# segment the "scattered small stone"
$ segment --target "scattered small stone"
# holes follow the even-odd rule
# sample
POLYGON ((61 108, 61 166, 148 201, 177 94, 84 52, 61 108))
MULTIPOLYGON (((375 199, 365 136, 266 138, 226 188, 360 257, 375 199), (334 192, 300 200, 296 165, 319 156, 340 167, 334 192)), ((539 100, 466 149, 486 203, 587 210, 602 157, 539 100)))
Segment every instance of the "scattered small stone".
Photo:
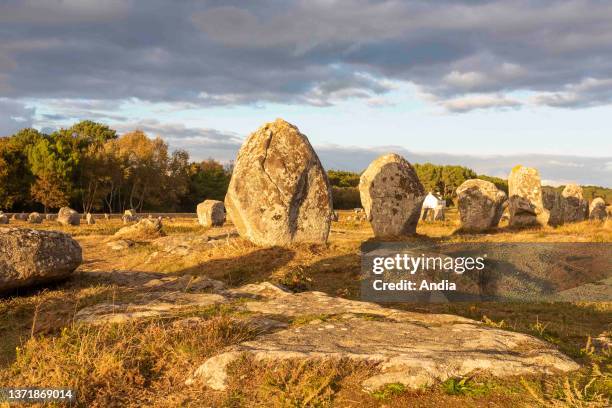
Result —
POLYGON ((134 246, 135 243, 133 241, 125 239, 119 239, 121 240, 112 241, 107 243, 107 246, 109 246, 111 250, 117 251, 122 250, 124 250, 130 247, 134 246))
POLYGON ((37 212, 33 212, 29 214, 28 217, 27 221, 31 224, 39 224, 43 222, 43 217, 37 212))
POLYGON ((60 224, 65 226, 70 225, 76 226, 80 225, 80 218, 79 213, 72 209, 68 207, 62 207, 58 213, 57 220, 60 224))
POLYGON ((124 239, 131 239, 135 240, 140 239, 145 239, 156 238, 164 235, 162 228, 162 224, 161 219, 153 219, 143 218, 138 223, 128 226, 122 228, 113 235, 113 239, 123 238, 124 239))

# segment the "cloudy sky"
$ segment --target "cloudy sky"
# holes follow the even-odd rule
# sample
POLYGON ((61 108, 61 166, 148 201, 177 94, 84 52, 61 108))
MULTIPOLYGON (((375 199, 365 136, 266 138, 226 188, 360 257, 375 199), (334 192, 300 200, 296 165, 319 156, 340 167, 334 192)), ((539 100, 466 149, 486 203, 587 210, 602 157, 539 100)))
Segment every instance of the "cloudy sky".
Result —
POLYGON ((503 176, 517 163, 535 165, 549 183, 577 182, 612 186, 612 2, 604 0, 547 1, 543 0, 384 1, 376 0, 161 1, 157 0, 0 0, 0 136, 28 126, 46 130, 69 126, 77 120, 90 119, 107 123, 122 132, 138 128, 165 138, 173 148, 187 148, 194 158, 232 159, 245 136, 265 122, 281 117, 299 126, 315 146, 327 167, 361 170, 380 152, 398 151, 414 161, 470 165, 478 171, 503 176))

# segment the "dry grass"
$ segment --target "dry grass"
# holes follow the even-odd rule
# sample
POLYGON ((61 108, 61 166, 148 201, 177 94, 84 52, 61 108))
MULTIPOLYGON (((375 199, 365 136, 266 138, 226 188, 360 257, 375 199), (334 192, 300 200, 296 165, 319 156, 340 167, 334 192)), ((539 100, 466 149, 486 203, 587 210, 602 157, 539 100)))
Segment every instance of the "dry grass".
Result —
POLYGON ((77 392, 79 405, 90 407, 164 405, 160 403, 166 398, 189 399, 183 393, 185 379, 192 368, 226 346, 247 340, 255 333, 247 326, 226 316, 217 316, 209 320, 191 322, 187 328, 175 322, 161 321, 122 324, 97 327, 72 325, 64 328, 56 337, 35 336, 28 339, 17 351, 16 359, 9 368, 0 372, 0 382, 6 386, 21 386, 25 385, 43 387, 51 385, 69 387, 77 392))

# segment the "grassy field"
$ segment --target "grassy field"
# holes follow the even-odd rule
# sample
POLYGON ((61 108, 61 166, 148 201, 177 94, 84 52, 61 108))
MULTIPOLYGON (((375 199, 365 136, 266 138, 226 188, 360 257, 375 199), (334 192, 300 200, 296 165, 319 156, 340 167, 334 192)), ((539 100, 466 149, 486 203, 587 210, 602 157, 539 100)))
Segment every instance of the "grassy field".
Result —
MULTIPOLYGON (((294 290, 316 290, 352 299, 359 299, 360 244, 373 236, 367 222, 349 220, 353 212, 342 211, 339 222, 333 223, 329 245, 296 245, 289 247, 259 248, 231 233, 231 226, 208 231, 189 218, 164 219, 164 230, 168 236, 185 237, 208 233, 215 238, 213 243, 182 254, 162 251, 146 239, 125 250, 113 252, 105 241, 122 226, 120 219, 100 220, 94 225, 62 227, 53 222, 34 225, 12 220, 12 226, 61 230, 71 234, 83 247, 85 261, 72 278, 51 287, 20 293, 0 300, 0 385, 69 386, 79 390, 82 406, 383 406, 389 407, 412 406, 606 406, 612 395, 612 354, 593 339, 612 334, 612 303, 487 303, 401 304, 394 307, 426 313, 451 313, 483 321, 492 326, 531 334, 554 344, 583 365, 582 371, 565 376, 496 379, 483 377, 459 378, 421 390, 408 390, 399 384, 392 384, 374 393, 364 393, 359 382, 377 368, 373 365, 334 361, 267 365, 245 359, 233 367, 229 390, 222 393, 184 385, 184 380, 194 368, 226 346, 252 338, 254 332, 247 319, 229 305, 206 308, 193 313, 198 318, 188 330, 176 324, 179 318, 94 327, 73 324, 75 312, 84 307, 105 301, 121 302, 147 290, 136 283, 119 285, 103 276, 106 272, 120 271, 128 276, 137 272, 162 273, 170 276, 203 275, 220 280, 231 286, 264 281, 280 283, 294 290)), ((498 230, 485 234, 463 234, 458 232, 457 214, 451 210, 447 222, 419 223, 417 236, 409 240, 437 242, 612 242, 612 230, 600 223, 586 222, 559 227, 512 231, 502 224, 498 230)))

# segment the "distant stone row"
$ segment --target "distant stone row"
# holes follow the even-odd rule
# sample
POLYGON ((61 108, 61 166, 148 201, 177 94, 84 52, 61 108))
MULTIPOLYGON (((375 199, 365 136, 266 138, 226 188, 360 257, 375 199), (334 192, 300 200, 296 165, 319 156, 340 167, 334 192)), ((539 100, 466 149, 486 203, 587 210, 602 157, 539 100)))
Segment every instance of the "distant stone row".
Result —
MULTIPOLYGON (((294 242, 327 242, 331 222, 335 217, 332 206, 330 185, 323 167, 308 140, 296 127, 280 118, 263 126, 249 136, 239 151, 225 201, 225 209, 241 235, 259 245, 284 245, 294 242)), ((605 201, 596 198, 591 204, 590 211, 579 186, 569 184, 560 195, 553 189, 542 189, 538 172, 534 169, 518 166, 511 171, 509 178, 509 198, 492 183, 477 179, 465 181, 457 190, 458 206, 463 229, 479 231, 496 227, 507 206, 510 226, 553 225, 590 219, 604 219, 606 215, 605 201)), ((373 161, 361 176, 359 190, 366 217, 378 237, 415 234, 425 195, 425 191, 412 166, 399 155, 389 153, 373 161)), ((224 215, 223 202, 204 202, 198 206, 198 217, 210 227, 214 207, 220 221, 224 215)))
MULTIPOLYGON (((81 217, 78 212, 68 207, 62 207, 57 214, 47 214, 44 216, 37 212, 33 212, 29 214, 21 213, 13 214, 12 219, 17 220, 25 221, 31 224, 41 224, 43 220, 52 221, 56 221, 60 224, 66 226, 78 226, 81 222, 81 217)), ((135 210, 126 210, 122 217, 123 223, 137 221, 139 218, 135 210)), ((92 225, 96 223, 95 215, 86 212, 84 219, 88 225, 92 225)), ((0 210, 0 224, 9 224, 9 217, 0 210)), ((110 219, 110 214, 104 214, 105 219, 110 219)))
POLYGON ((457 190, 458 205, 463 228, 469 230, 486 230, 497 226, 504 210, 507 205, 509 216, 509 226, 514 227, 525 227, 541 225, 557 226, 566 223, 583 221, 588 219, 595 220, 605 220, 607 216, 605 201, 601 198, 595 198, 589 207, 588 201, 584 199, 582 188, 575 184, 567 184, 562 193, 551 187, 542 187, 539 174, 536 169, 522 166, 514 166, 508 178, 509 198, 491 183, 483 180, 475 179, 464 182, 457 190))

